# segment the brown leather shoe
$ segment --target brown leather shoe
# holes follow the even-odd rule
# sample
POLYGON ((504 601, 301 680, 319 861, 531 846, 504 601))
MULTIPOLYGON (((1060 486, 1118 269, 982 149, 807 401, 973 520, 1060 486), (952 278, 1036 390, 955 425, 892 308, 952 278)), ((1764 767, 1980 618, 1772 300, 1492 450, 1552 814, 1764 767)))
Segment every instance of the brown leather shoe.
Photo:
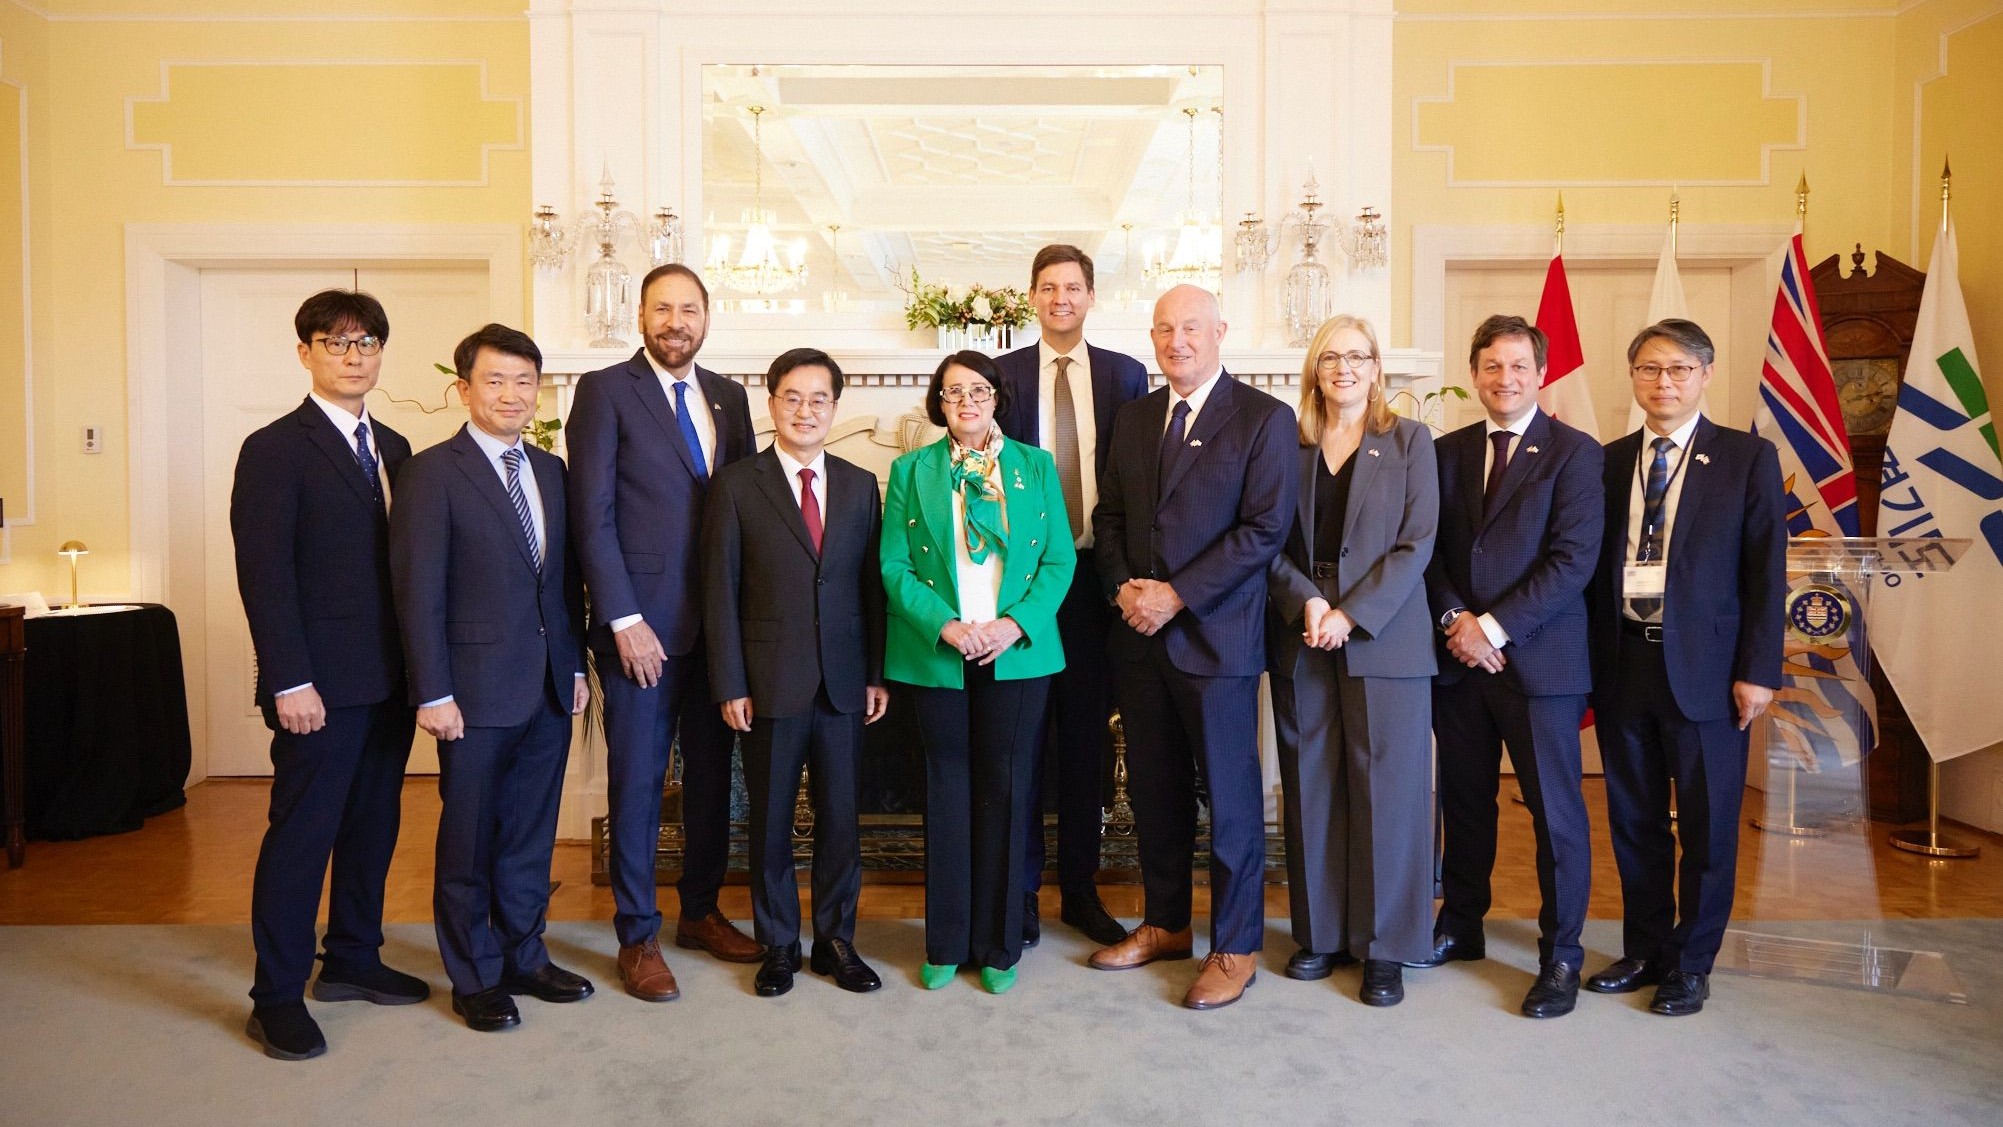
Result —
POLYGON ((664 961, 657 938, 650 937, 641 943, 621 946, 618 956, 618 969, 625 991, 633 997, 652 1002, 668 1002, 679 997, 678 985, 673 974, 664 961))
POLYGON ((1136 969, 1155 961, 1187 959, 1192 956, 1192 933, 1188 927, 1172 933, 1150 924, 1141 924, 1121 941, 1096 952, 1088 960, 1093 969, 1108 970, 1136 969))
POLYGON ((764 955, 764 946, 740 931, 718 909, 698 919, 682 918, 678 920, 675 942, 678 947, 703 950, 723 961, 735 963, 759 963, 764 955))
POLYGON ((1206 1010, 1227 1006, 1237 1001, 1256 976, 1256 954, 1231 954, 1212 951, 1205 959, 1198 977, 1186 993, 1183 1004, 1191 1009, 1206 1010))

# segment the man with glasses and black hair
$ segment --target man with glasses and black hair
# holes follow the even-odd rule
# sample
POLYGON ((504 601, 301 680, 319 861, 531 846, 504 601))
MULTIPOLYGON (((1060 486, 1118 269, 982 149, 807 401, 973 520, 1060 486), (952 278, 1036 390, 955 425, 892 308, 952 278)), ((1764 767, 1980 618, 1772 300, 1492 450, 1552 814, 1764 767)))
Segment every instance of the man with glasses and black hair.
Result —
POLYGON ((997 357, 994 364, 1009 393, 995 417, 1005 436, 1048 450, 1056 461, 1079 563, 1058 615, 1058 629, 1071 660, 1052 680, 1043 750, 1033 761, 1033 817, 1024 856, 1025 945, 1034 945, 1040 934, 1037 895, 1046 861, 1041 794, 1053 791, 1058 821, 1058 868, 1062 920, 1102 946, 1120 942, 1126 931, 1104 908, 1096 888, 1106 783, 1111 774, 1112 748, 1108 719, 1115 702, 1105 648, 1116 617, 1105 596, 1096 561, 1091 516, 1098 497, 1099 470, 1110 447, 1114 417, 1122 406, 1149 393, 1145 367, 1133 357, 1085 343, 1082 333, 1095 298, 1093 260, 1075 245, 1055 244, 1042 247, 1033 258, 1030 296, 1042 332, 1038 343, 997 357))
POLYGON ((1628 993, 1653 984, 1652 1012, 1675 1017, 1700 1012, 1734 898, 1739 816, 1745 782, 1750 726, 1770 705, 1781 674, 1786 541, 1784 493, 1777 450, 1762 436, 1721 428, 1702 415, 1703 394, 1713 374, 1715 350, 1705 330, 1686 320, 1666 319, 1642 330, 1627 349, 1635 397, 1645 413, 1645 426, 1605 446, 1605 539, 1589 594, 1597 724, 1605 767, 1611 837, 1621 880, 1624 917, 1622 957, 1587 983, 1597 993, 1628 993), (1678 815, 1673 834, 1669 813, 1672 790, 1678 815))
POLYGON ((882 982, 852 946, 861 877, 858 822, 859 774, 864 725, 881 718, 889 702, 884 684, 885 598, 879 562, 880 494, 875 475, 824 451, 843 385, 840 367, 824 351, 799 347, 776 357, 765 376, 775 433, 772 447, 720 470, 708 495, 701 537, 705 635, 712 692, 725 724, 739 733, 750 807, 751 884, 755 933, 765 952, 753 986, 760 997, 784 995, 801 966, 799 897, 793 862, 792 811, 802 768, 810 768, 815 810, 812 890, 814 937, 809 967, 848 991, 873 992, 882 982))
POLYGON ((384 883, 399 829, 401 789, 414 726, 390 581, 387 505, 411 445, 368 413, 364 398, 378 381, 389 324, 381 303, 366 293, 327 289, 305 300, 295 315, 298 360, 310 375, 311 391, 299 408, 248 436, 236 464, 230 511, 238 584, 257 659, 255 699, 273 736, 269 823, 255 866, 251 911, 256 959, 248 1033, 273 1058, 298 1061, 322 1054, 327 1042, 302 1001, 316 948, 316 922, 322 885, 331 867, 328 921, 314 997, 320 1001, 363 1000, 384 1005, 417 1004, 429 995, 425 982, 381 964, 384 883))

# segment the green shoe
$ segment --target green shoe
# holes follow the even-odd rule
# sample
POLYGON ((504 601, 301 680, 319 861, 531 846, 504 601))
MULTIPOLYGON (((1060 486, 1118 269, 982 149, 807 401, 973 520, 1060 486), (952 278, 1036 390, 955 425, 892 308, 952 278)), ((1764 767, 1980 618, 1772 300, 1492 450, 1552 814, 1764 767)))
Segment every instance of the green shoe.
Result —
POLYGON ((920 973, 920 980, 925 989, 932 990, 940 989, 951 982, 957 972, 957 965, 936 965, 928 963, 921 964, 920 973))
POLYGON ((987 992, 998 995, 1006 992, 1015 985, 1018 974, 1017 968, 999 969, 984 966, 980 972, 981 984, 987 992))

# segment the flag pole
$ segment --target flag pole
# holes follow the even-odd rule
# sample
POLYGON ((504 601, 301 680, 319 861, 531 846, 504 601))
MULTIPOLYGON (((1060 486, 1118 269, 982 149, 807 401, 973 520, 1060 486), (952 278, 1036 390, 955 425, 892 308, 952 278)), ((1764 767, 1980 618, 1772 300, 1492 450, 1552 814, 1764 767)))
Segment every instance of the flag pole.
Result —
POLYGON ((1671 258, 1677 257, 1678 249, 1678 234, 1680 211, 1680 199, 1677 189, 1673 188, 1669 203, 1669 219, 1671 258))
MULTIPOLYGON (((1981 848, 1940 835, 1940 764, 1929 757, 1928 796, 1928 827, 1924 830, 1912 829, 1895 831, 1890 836, 1890 844, 1897 849, 1939 859, 1966 859, 1980 856, 1981 848)), ((1948 160, 1944 157, 1940 186, 1942 213, 1940 232, 1943 236, 1948 231, 1952 173, 1948 160)))
POLYGON ((1554 254, 1562 257, 1563 244, 1565 229, 1565 210, 1563 201, 1562 192, 1557 194, 1554 235, 1554 254))
POLYGON ((1810 190, 1804 171, 1800 176, 1795 190, 1796 200, 1797 233, 1805 233, 1805 225, 1808 206, 1808 197, 1810 190))

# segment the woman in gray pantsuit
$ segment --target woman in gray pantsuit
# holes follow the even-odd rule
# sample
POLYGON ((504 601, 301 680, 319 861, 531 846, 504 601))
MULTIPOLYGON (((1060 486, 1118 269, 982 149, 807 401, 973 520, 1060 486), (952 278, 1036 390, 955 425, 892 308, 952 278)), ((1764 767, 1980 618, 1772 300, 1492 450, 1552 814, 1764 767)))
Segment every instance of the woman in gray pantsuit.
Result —
POLYGON ((1389 411, 1376 338, 1367 320, 1339 315, 1318 328, 1304 362, 1299 418, 1301 483, 1297 513, 1283 552, 1271 565, 1268 645, 1283 787, 1293 935, 1301 948, 1286 965, 1289 978, 1318 979, 1359 958, 1365 965, 1361 1001, 1386 1007, 1403 1000, 1402 962, 1424 958, 1431 948, 1433 823, 1430 685, 1436 666, 1423 575, 1433 550, 1438 514, 1437 469, 1430 430, 1389 411))

